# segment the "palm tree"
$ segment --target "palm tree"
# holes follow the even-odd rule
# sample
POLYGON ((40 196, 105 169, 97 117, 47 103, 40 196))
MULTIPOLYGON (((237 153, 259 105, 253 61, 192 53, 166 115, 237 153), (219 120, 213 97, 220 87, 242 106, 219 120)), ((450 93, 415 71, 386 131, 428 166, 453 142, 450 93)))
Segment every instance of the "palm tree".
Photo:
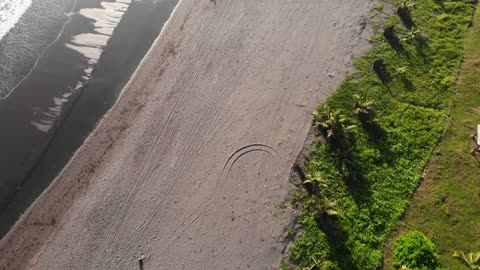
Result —
POLYGON ((351 124, 349 118, 340 111, 342 110, 337 110, 331 111, 328 106, 324 106, 322 113, 316 112, 314 114, 314 125, 319 133, 323 135, 331 146, 334 152, 341 160, 341 162, 345 161, 350 164, 351 153, 353 149, 354 136, 356 131, 356 126, 351 124))
POLYGON ((395 70, 395 71, 394 75, 399 76, 403 76, 408 70, 408 66, 400 66, 402 67, 397 67, 395 70))
POLYGON ((331 111, 329 106, 325 105, 321 110, 319 109, 313 112, 313 121, 314 129, 315 127, 317 133, 324 135, 325 130, 328 129, 328 125, 325 123, 331 116, 331 111))
POLYGON ((404 8, 413 8, 415 5, 416 4, 412 1, 408 0, 404 0, 400 3, 399 7, 404 8))
POLYGON ((323 196, 319 196, 315 199, 312 211, 317 222, 322 223, 333 221, 331 219, 339 216, 339 212, 337 210, 338 205, 336 201, 332 201, 327 198, 323 196))
POLYGON ((317 192, 322 188, 326 188, 327 187, 327 183, 317 172, 313 174, 309 173, 307 173, 304 181, 303 182, 304 185, 311 185, 312 189, 312 191, 316 193, 317 192))
POLYGON ((353 98, 355 102, 354 109, 354 111, 357 115, 360 121, 364 124, 373 125, 377 120, 375 117, 375 103, 371 101, 365 101, 357 94, 353 94, 353 98))
POLYGON ((476 270, 480 270, 480 252, 474 252, 476 253, 471 252, 467 254, 466 254, 462 251, 454 251, 452 257, 456 258, 462 261, 471 269, 476 270))
POLYGON ((412 28, 406 33, 401 37, 401 41, 404 42, 412 42, 416 40, 420 40, 422 37, 422 32, 414 26, 412 26, 412 28))
POLYGON ((304 267, 303 270, 311 270, 316 269, 319 264, 319 262, 317 262, 317 261, 312 255, 311 259, 315 262, 314 263, 312 266, 308 267, 304 267))
POLYGON ((341 110, 337 110, 331 111, 329 107, 325 106, 322 115, 317 112, 314 113, 314 119, 316 127, 322 132, 326 132, 327 139, 333 140, 337 140, 342 137, 353 135, 355 129, 355 125, 349 125, 348 117, 343 114, 341 110))

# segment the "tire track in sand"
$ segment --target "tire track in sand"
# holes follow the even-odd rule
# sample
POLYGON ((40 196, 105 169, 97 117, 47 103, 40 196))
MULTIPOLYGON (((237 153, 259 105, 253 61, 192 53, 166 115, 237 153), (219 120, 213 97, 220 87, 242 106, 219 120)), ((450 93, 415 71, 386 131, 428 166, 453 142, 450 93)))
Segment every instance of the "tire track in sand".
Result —
POLYGON ((231 171, 234 166, 242 157, 255 152, 260 152, 265 153, 273 159, 278 160, 280 157, 277 151, 272 147, 259 143, 243 146, 232 153, 226 161, 224 165, 221 173, 218 178, 216 186, 209 199, 200 204, 180 225, 172 234, 171 239, 160 254, 164 254, 175 242, 178 239, 182 236, 184 232, 190 228, 214 203, 218 196, 222 191, 229 177, 231 171))
MULTIPOLYGON (((147 161, 143 167, 150 170, 142 170, 137 179, 149 179, 144 185, 151 185, 157 178, 153 174, 158 166, 153 165, 159 158, 159 154, 158 148, 162 148, 162 138, 171 136, 175 129, 174 126, 178 121, 179 112, 183 111, 186 105, 185 101, 192 88, 195 89, 195 83, 199 80, 204 69, 204 63, 211 58, 214 53, 211 49, 215 43, 219 43, 218 38, 204 40, 208 44, 201 46, 201 53, 193 67, 193 71, 189 72, 186 70, 188 79, 184 80, 178 80, 177 82, 184 82, 180 85, 173 86, 174 92, 181 92, 180 98, 178 99, 170 113, 160 133, 156 138, 154 145, 150 149, 149 154, 146 159, 147 161), (167 134, 163 134, 165 130, 167 134)), ((107 243, 112 243, 118 233, 125 226, 124 220, 131 212, 131 206, 140 187, 143 181, 135 181, 136 185, 132 188, 130 193, 124 201, 118 212, 123 214, 116 215, 116 224, 113 228, 113 232, 110 233, 110 237, 103 242, 104 244, 99 250, 111 249, 106 247, 107 243)), ((195 121, 195 125, 187 140, 187 149, 180 150, 184 159, 174 166, 187 169, 189 168, 185 164, 189 164, 186 159, 191 159, 197 157, 192 153, 197 153, 202 152, 192 149, 196 144, 197 137, 195 131, 200 129, 201 121, 195 121)), ((142 237, 144 232, 155 219, 159 211, 158 202, 161 197, 159 195, 151 208, 154 210, 147 222, 146 226, 142 225, 143 229, 140 232, 142 237)), ((172 179, 166 183, 161 193, 167 193, 163 197, 167 197, 171 193, 173 189, 169 188, 182 170, 175 170, 172 175, 168 175, 165 179, 172 179)), ((218 23, 210 35, 218 37, 225 32, 226 23, 218 23)), ((228 20, 226 9, 224 7, 221 22, 228 20)), ((202 116, 212 114, 211 110, 207 110, 202 116)), ((239 3, 234 0, 229 3, 239 3)), ((224 95, 220 95, 216 98, 224 97, 224 95)), ((234 6, 229 9, 237 9, 234 6)), ((203 146, 207 146, 206 142, 203 146)), ((217 117, 217 123, 219 122, 217 117)))

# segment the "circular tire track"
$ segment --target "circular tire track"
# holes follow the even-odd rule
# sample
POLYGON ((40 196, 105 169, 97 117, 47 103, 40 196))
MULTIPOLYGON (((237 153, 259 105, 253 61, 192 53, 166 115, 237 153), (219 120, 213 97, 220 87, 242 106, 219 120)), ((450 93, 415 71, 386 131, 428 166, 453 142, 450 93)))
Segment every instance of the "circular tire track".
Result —
POLYGON ((279 158, 279 154, 274 148, 264 144, 250 144, 240 148, 233 153, 227 160, 224 166, 220 177, 218 182, 224 182, 228 176, 232 168, 238 160, 247 154, 254 152, 262 152, 266 153, 271 157, 277 159, 279 158))
POLYGON ((214 190, 211 197, 207 200, 198 206, 178 227, 172 234, 171 240, 165 247, 162 252, 162 254, 170 248, 183 233, 193 225, 214 203, 218 195, 223 189, 226 183, 230 173, 235 164, 243 157, 247 155, 252 153, 256 153, 260 152, 265 153, 272 158, 276 160, 280 157, 277 151, 273 147, 263 144, 250 144, 242 147, 238 149, 232 154, 229 157, 225 163, 214 190))

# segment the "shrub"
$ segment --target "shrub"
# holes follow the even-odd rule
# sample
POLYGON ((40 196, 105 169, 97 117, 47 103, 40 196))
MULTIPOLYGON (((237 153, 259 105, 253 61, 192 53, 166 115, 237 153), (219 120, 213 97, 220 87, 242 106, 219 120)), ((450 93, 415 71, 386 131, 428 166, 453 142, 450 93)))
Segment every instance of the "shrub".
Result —
POLYGON ((370 101, 365 101, 361 96, 355 93, 352 97, 355 102, 354 109, 354 111, 357 116, 362 124, 370 126, 372 126, 377 120, 375 117, 375 108, 376 106, 374 102, 370 101))
POLYGON ((319 111, 314 112, 313 116, 313 124, 319 134, 323 135, 331 146, 333 151, 338 158, 340 167, 341 167, 344 162, 351 163, 351 155, 353 148, 354 140, 354 136, 356 132, 356 126, 352 124, 350 118, 340 110, 332 110, 326 105, 319 111))
POLYGON ((327 236, 325 233, 318 228, 317 224, 313 218, 305 218, 303 221, 305 227, 301 237, 297 240, 292 248, 291 253, 291 258, 293 262, 299 263, 299 267, 308 267, 312 265, 316 262, 320 262, 327 261, 330 256, 331 256, 327 236))
POLYGON ((384 10, 384 5, 382 4, 377 4, 373 6, 372 9, 377 11, 380 12, 384 10))
POLYGON ((396 241, 393 257, 393 264, 396 269, 400 269, 401 267, 406 266, 410 269, 415 270, 431 270, 436 269, 439 265, 439 258, 435 244, 421 232, 417 231, 412 231, 405 234, 396 241))

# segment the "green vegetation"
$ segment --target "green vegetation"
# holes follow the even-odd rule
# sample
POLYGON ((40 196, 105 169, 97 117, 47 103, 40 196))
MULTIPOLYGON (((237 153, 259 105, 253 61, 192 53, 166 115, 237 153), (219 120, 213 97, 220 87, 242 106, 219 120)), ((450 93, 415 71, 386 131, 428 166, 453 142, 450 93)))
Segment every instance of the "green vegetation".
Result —
POLYGON ((377 4, 373 6, 372 9, 380 12, 383 11, 384 7, 384 5, 382 4, 377 4))
POLYGON ((411 231, 399 238, 395 244, 395 249, 393 255, 393 265, 397 270, 405 266, 410 269, 421 270, 436 270, 439 265, 437 250, 435 244, 422 233, 418 231, 411 231))
POLYGON ((460 260, 464 263, 471 269, 476 270, 480 269, 480 252, 473 253, 473 252, 466 254, 462 251, 455 251, 452 256, 452 257, 456 258, 460 260))
MULTIPOLYGON (((465 40, 465 51, 460 76, 449 126, 433 158, 430 162, 429 169, 424 181, 411 202, 399 229, 400 232, 415 229, 425 232, 437 246, 439 250, 441 264, 444 268, 457 270, 468 269, 478 269, 478 261, 476 268, 469 267, 461 260, 452 258, 452 253, 456 250, 462 250, 467 252, 480 250, 480 239, 479 235, 480 221, 480 164, 477 159, 480 159, 480 155, 472 156, 471 151, 476 146, 470 136, 476 132, 476 125, 480 123, 480 10, 477 9, 473 22, 473 26, 469 30, 465 40)), ((387 248, 386 265, 390 265, 392 247, 387 248)))
POLYGON ((303 226, 303 231, 291 250, 291 255, 284 265, 284 269, 291 269, 315 266, 319 269, 376 269, 381 266, 385 246, 389 236, 395 229, 413 194, 422 179, 422 172, 431 156, 432 150, 441 138, 447 122, 455 90, 456 80, 463 53, 463 41, 472 17, 476 2, 472 0, 443 1, 423 0, 418 2, 396 1, 395 5, 407 7, 410 11, 416 27, 408 30, 401 25, 397 17, 391 17, 386 26, 395 25, 395 32, 401 42, 401 49, 394 51, 382 34, 372 39, 373 48, 362 58, 355 61, 357 71, 346 79, 335 94, 322 105, 314 117, 317 134, 325 136, 327 144, 317 144, 309 161, 305 166, 305 175, 312 175, 323 181, 308 195, 298 195, 294 196, 295 204, 301 201, 301 212, 298 220, 303 226), (384 74, 383 83, 372 69, 372 64, 377 60, 383 60, 384 74), (364 121, 358 113, 364 109, 371 116, 364 121), (328 210, 334 211, 336 215, 328 215, 328 210), (355 94, 360 98, 352 98, 355 94))
POLYGON ((378 121, 375 117, 375 103, 371 101, 363 101, 361 97, 357 94, 352 95, 355 102, 354 108, 354 110, 360 122, 364 125, 372 126, 378 121))
MULTIPOLYGON (((344 166, 352 165, 352 154, 355 134, 357 129, 357 125, 352 125, 349 117, 344 114, 339 110, 332 111, 326 104, 322 109, 322 113, 315 112, 313 116, 313 123, 317 132, 325 137, 331 150, 335 155, 343 172, 344 166)), ((314 171, 312 173, 319 173, 314 171)))

